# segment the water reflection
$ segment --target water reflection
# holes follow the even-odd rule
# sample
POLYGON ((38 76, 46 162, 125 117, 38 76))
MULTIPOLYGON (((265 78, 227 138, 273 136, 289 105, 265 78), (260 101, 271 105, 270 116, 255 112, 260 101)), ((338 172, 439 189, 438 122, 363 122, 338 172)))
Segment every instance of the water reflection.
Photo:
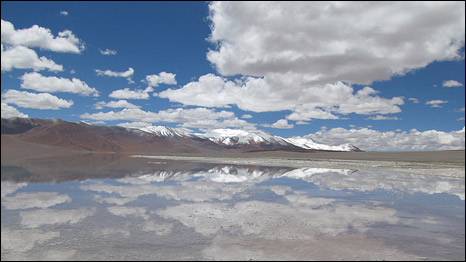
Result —
POLYGON ((270 167, 223 165, 164 160, 159 162, 110 154, 100 154, 24 161, 2 165, 1 232, 2 260, 32 259, 43 260, 189 260, 197 259, 232 260, 381 260, 464 260, 464 179, 447 178, 386 172, 338 169, 270 167))

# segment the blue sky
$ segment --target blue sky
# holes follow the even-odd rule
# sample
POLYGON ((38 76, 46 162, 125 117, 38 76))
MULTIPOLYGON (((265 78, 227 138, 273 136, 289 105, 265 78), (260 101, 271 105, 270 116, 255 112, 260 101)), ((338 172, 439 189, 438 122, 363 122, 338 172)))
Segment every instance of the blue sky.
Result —
POLYGON ((419 2, 397 3, 344 3, 306 2, 302 3, 180 2, 67 2, 33 2, 1 1, 2 31, 2 117, 23 116, 38 118, 58 118, 70 121, 83 121, 93 124, 138 126, 150 124, 189 128, 197 132, 218 128, 260 129, 282 137, 307 136, 329 143, 361 141, 370 134, 381 137, 403 135, 412 141, 427 135, 432 146, 423 149, 464 148, 465 82, 464 38, 464 2, 426 3, 419 2), (454 134, 454 142, 441 136, 454 134))

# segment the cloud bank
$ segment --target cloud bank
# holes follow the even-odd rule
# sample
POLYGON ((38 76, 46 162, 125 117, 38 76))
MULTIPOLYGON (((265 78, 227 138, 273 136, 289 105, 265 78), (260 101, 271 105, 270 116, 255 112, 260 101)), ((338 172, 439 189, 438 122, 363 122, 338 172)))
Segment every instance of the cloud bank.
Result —
POLYGON ((98 91, 94 88, 90 87, 84 82, 76 78, 69 79, 56 77, 47 77, 35 72, 25 74, 20 78, 22 81, 21 88, 44 92, 66 92, 84 95, 87 96, 91 95, 95 96, 99 96, 98 91))
POLYGON ((15 29, 12 23, 1 19, 1 42, 7 44, 15 46, 36 47, 41 49, 59 52, 81 53, 85 47, 81 40, 76 37, 69 29, 58 33, 58 37, 52 34, 50 29, 41 27, 37 25, 33 25, 32 27, 25 29, 15 29))
POLYGON ((2 103, 10 103, 15 104, 19 107, 27 108, 40 109, 50 109, 57 110, 61 108, 67 108, 71 107, 74 103, 72 100, 68 100, 68 101, 46 93, 32 93, 24 91, 8 90, 2 94, 2 103))
POLYGON ((328 130, 322 130, 315 133, 303 137, 310 138, 319 143, 331 145, 338 145, 344 143, 350 143, 355 145, 359 148, 366 151, 406 150, 465 150, 465 130, 463 126, 463 130, 447 132, 432 130, 421 132, 415 129, 408 131, 399 132, 389 131, 383 132, 366 128, 356 129, 335 128, 328 130))
POLYGON ((216 45, 216 49, 208 51, 207 58, 221 75, 237 77, 233 80, 211 74, 204 75, 178 89, 169 89, 160 93, 160 97, 184 104, 209 107, 226 107, 236 105, 243 110, 258 112, 292 110, 287 120, 308 121, 314 118, 325 119, 337 119, 344 115, 353 113, 366 115, 399 113, 404 102, 402 97, 385 98, 369 86, 356 91, 352 84, 369 85, 374 81, 389 80, 392 76, 403 75, 413 70, 424 67, 435 61, 462 59, 460 51, 464 44, 465 35, 464 16, 464 3, 454 2, 402 2, 392 3, 370 2, 296 2, 292 4, 284 2, 211 2, 209 6, 211 26, 210 42, 216 45))

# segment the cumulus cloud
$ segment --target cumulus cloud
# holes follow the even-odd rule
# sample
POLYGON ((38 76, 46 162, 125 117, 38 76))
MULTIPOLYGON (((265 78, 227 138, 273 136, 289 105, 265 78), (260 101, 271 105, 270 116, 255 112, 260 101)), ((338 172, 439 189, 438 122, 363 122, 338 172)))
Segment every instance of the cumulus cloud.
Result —
POLYGON ((108 102, 100 101, 93 105, 97 109, 103 109, 103 107, 118 108, 140 108, 140 106, 135 105, 126 101, 127 100, 120 100, 116 101, 112 101, 108 102))
POLYGON ((99 50, 102 55, 116 55, 117 53, 117 51, 115 50, 111 50, 107 48, 108 49, 103 50, 99 50))
POLYGON ((160 84, 164 84, 173 85, 177 84, 177 82, 175 78, 176 74, 164 72, 162 72, 157 75, 155 74, 146 76, 146 82, 151 86, 156 87, 160 84))
POLYGON ((281 119, 272 124, 263 124, 262 126, 266 127, 270 127, 280 129, 290 129, 294 127, 294 125, 288 123, 287 119, 281 119))
POLYGON ((319 143, 331 145, 337 145, 345 143, 350 143, 363 150, 369 151, 400 150, 465 150, 465 129, 457 131, 447 132, 432 130, 421 132, 415 129, 408 131, 398 132, 390 131, 382 132, 366 128, 356 129, 335 128, 328 130, 321 130, 315 133, 303 137, 310 138, 319 143))
POLYGON ((180 102, 187 105, 192 105, 212 107, 225 107, 229 104, 235 103, 235 99, 239 95, 231 90, 236 87, 234 83, 216 75, 212 74, 208 74, 206 75, 200 76, 198 81, 194 81, 187 84, 180 89, 173 90, 169 89, 159 93, 159 97, 164 98, 168 98, 174 102, 180 102))
POLYGON ((28 115, 20 112, 15 108, 7 104, 2 102, 1 105, 1 118, 10 118, 15 117, 28 118, 28 115))
POLYGON ((2 94, 2 103, 11 103, 17 105, 18 107, 38 109, 51 109, 56 110, 62 108, 67 108, 71 107, 74 103, 71 99, 67 101, 54 96, 47 93, 32 93, 24 91, 8 90, 2 94))
POLYGON ((448 101, 440 100, 431 100, 426 102, 427 105, 431 105, 431 108, 442 108, 442 106, 440 104, 448 103, 448 101))
POLYGON ((306 120, 308 121, 312 119, 338 119, 339 117, 334 115, 331 113, 318 108, 312 108, 308 109, 303 106, 296 108, 294 112, 286 117, 287 119, 297 121, 302 121, 306 120))
POLYGON ((1 71, 9 71, 14 68, 21 69, 32 69, 35 71, 45 70, 46 69, 50 71, 63 71, 63 66, 55 63, 55 62, 43 56, 39 58, 36 52, 33 50, 23 46, 17 46, 4 48, 2 43, 1 50, 1 71))
POLYGON ((26 73, 20 78, 22 81, 21 88, 44 92, 66 92, 84 95, 89 96, 89 95, 98 96, 98 91, 94 88, 90 87, 84 82, 76 78, 69 79, 63 78, 53 77, 47 77, 35 72, 30 73, 26 73))
POLYGON ((76 37, 69 29, 58 33, 58 37, 52 34, 50 29, 41 27, 37 25, 33 25, 32 27, 25 29, 20 29, 16 30, 11 22, 6 21, 2 19, 1 22, 1 42, 7 44, 15 46, 21 45, 27 47, 37 47, 45 50, 49 50, 57 52, 63 52, 80 53, 84 49, 84 45, 81 40, 76 37))
POLYGON ((413 2, 384 3, 378 2, 298 2, 291 4, 284 2, 211 2, 209 6, 212 32, 209 38, 212 43, 218 44, 218 50, 210 50, 207 55, 208 60, 214 64, 219 72, 224 75, 242 74, 246 75, 263 76, 272 73, 283 74, 287 72, 299 73, 305 82, 322 84, 343 81, 351 83, 368 84, 376 80, 388 80, 392 75, 403 74, 413 69, 425 66, 434 61, 457 59, 461 58, 460 49, 464 45, 465 33, 465 4, 458 2, 437 2, 433 3, 413 2))
POLYGON ((449 81, 445 81, 442 83, 442 87, 459 87, 463 86, 463 84, 455 80, 447 80, 449 81))
POLYGON ((403 98, 397 97, 390 99, 383 98, 377 95, 378 92, 370 87, 365 87, 357 92, 350 86, 342 82, 333 83, 320 86, 308 87, 304 89, 295 86, 295 82, 299 83, 299 79, 279 79, 247 77, 236 81, 231 81, 213 74, 207 74, 202 76, 196 81, 191 82, 179 89, 168 89, 159 93, 159 97, 168 99, 173 102, 178 102, 188 105, 215 107, 228 107, 233 103, 243 110, 258 112, 289 110, 295 111, 286 119, 300 121, 306 121, 312 118, 327 119, 339 119, 331 112, 342 114, 356 113, 361 114, 388 114, 402 112, 398 105, 404 104, 403 98), (284 88, 274 88, 278 85, 284 88))
POLYGON ((146 111, 136 108, 126 108, 116 112, 114 111, 93 113, 93 114, 86 113, 80 116, 81 118, 85 119, 100 120, 104 121, 123 120, 133 121, 152 122, 157 122, 157 114, 153 112, 146 111))
POLYGON ((95 71, 99 76, 103 76, 120 77, 129 77, 133 75, 134 73, 134 69, 131 67, 129 67, 127 71, 123 72, 116 72, 109 70, 103 70, 95 69, 95 71))
POLYGON ((117 72, 109 70, 105 70, 95 69, 95 72, 100 76, 120 77, 126 77, 129 83, 134 83, 134 82, 131 78, 131 77, 134 73, 134 69, 131 67, 129 67, 127 71, 123 72, 117 72))
POLYGON ((126 108, 120 111, 99 112, 92 114, 86 113, 80 116, 84 119, 100 120, 105 121, 121 120, 151 123, 161 122, 180 123, 182 127, 191 128, 198 128, 202 130, 208 130, 218 128, 225 128, 229 127, 238 128, 249 130, 255 129, 255 125, 244 120, 236 118, 233 112, 221 110, 223 111, 218 112, 212 109, 204 108, 183 109, 182 108, 162 110, 156 113, 135 108, 126 108))
POLYGON ((63 10, 64 11, 60 11, 60 14, 64 16, 68 16, 69 14, 67 11, 63 10))
POLYGON ((298 2, 291 4, 283 2, 212 2, 208 5, 210 10, 211 32, 209 39, 218 48, 208 51, 207 58, 221 75, 237 77, 233 81, 210 73, 177 89, 169 89, 159 93, 160 97, 184 104, 206 107, 226 107, 236 105, 243 110, 258 112, 292 110, 287 120, 308 121, 314 118, 329 119, 342 118, 338 114, 348 114, 381 115, 401 112, 400 105, 404 104, 403 97, 385 98, 370 86, 356 91, 352 85, 357 84, 369 85, 374 81, 387 80, 396 75, 402 75, 412 70, 424 67, 434 61, 462 59, 460 51, 464 44, 464 3, 440 2, 433 3, 407 2, 392 3, 370 2, 347 3, 341 2, 298 2))
POLYGON ((148 99, 150 95, 148 94, 153 91, 153 88, 149 86, 146 89, 142 90, 141 89, 131 90, 127 88, 122 89, 113 91, 109 96, 109 97, 117 99, 148 99))
POLYGON ((380 115, 376 115, 376 116, 366 118, 366 120, 399 120, 398 117, 395 116, 391 117, 384 116, 380 115))
POLYGON ((414 103, 420 103, 420 101, 416 98, 409 98, 408 100, 413 102, 414 103))

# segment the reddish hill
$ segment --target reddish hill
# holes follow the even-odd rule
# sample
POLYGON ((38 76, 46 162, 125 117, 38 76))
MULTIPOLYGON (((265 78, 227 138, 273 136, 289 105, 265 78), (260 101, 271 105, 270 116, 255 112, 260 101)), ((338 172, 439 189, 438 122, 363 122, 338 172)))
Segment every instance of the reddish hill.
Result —
POLYGON ((77 150, 103 152, 157 153, 169 154, 170 153, 207 153, 225 151, 224 148, 206 139, 196 139, 185 137, 163 137, 145 132, 140 130, 113 126, 95 126, 82 123, 76 123, 63 121, 58 123, 46 124, 34 127, 23 133, 12 136, 11 141, 24 142, 35 144, 59 147, 77 150))
POLYGON ((38 126, 24 133, 17 135, 17 139, 33 143, 44 144, 69 148, 89 151, 112 152, 116 152, 121 151, 122 147, 119 145, 105 138, 95 134, 80 124, 68 122, 61 122, 61 123, 38 126))

